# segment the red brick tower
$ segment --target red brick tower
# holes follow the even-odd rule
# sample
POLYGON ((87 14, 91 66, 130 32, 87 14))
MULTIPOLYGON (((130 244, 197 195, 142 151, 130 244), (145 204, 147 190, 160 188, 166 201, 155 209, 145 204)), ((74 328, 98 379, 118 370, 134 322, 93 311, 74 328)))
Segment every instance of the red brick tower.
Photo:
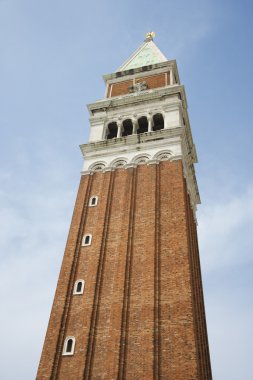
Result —
POLYGON ((195 216, 196 204, 200 202, 194 169, 197 159, 189 122, 184 87, 180 85, 176 62, 167 60, 153 42, 153 33, 148 33, 145 42, 115 73, 104 76, 106 87, 106 98, 89 105, 90 119, 90 141, 80 147, 85 161, 69 234, 42 354, 37 376, 37 380, 48 379, 77 380, 81 379, 130 380, 166 379, 171 380, 212 380, 211 372, 200 269, 195 216))

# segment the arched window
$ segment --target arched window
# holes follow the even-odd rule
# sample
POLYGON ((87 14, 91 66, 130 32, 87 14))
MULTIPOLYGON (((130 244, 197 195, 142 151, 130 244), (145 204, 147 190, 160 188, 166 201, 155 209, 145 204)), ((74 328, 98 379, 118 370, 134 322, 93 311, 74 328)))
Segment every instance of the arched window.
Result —
POLYGON ((101 162, 97 162, 93 164, 89 167, 89 170, 96 172, 102 171, 105 167, 105 163, 101 162))
POLYGON ((161 152, 157 154, 156 154, 154 158, 160 160, 158 161, 163 161, 171 159, 172 155, 173 154, 169 151, 165 151, 161 152))
POLYGON ((83 294, 84 290, 85 283, 84 280, 78 280, 75 282, 73 294, 75 295, 79 294, 83 294))
POLYGON ((131 119, 128 119, 124 120, 122 124, 123 124, 122 136, 125 136, 132 135, 133 131, 133 124, 131 119))
POLYGON ((74 354, 75 342, 75 338, 73 337, 67 337, 65 340, 64 344, 63 349, 62 355, 66 356, 68 355, 72 355, 74 354))
POLYGON ((113 167, 118 168, 124 167, 124 166, 127 162, 127 161, 123 159, 119 159, 121 160, 118 160, 113 163, 113 167))
POLYGON ((87 246, 91 245, 92 235, 90 234, 85 234, 83 237, 82 242, 82 246, 87 246))
POLYGON ((117 137, 118 127, 116 122, 112 122, 108 124, 107 129, 108 133, 107 131, 107 139, 117 138, 115 137, 117 137))
POLYGON ((138 165, 146 164, 148 161, 150 157, 147 155, 137 155, 139 156, 135 157, 133 162, 138 165))
POLYGON ((159 130, 164 129, 164 119, 162 114, 160 113, 153 115, 153 131, 155 131, 159 130))
POLYGON ((143 116, 138 119, 138 125, 137 134, 148 132, 148 122, 147 117, 143 116))
POLYGON ((89 200, 89 207, 93 207, 97 205, 98 201, 98 197, 96 196, 92 196, 89 200))

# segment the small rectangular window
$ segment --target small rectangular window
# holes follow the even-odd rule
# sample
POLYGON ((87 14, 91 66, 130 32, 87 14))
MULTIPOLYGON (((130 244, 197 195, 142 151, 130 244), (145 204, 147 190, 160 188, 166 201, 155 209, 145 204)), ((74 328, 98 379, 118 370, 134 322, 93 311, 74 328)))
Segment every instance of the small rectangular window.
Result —
POLYGON ((74 289, 73 294, 75 295, 79 294, 83 294, 84 290, 85 283, 84 280, 80 279, 76 281, 74 285, 74 289))
POLYGON ((96 196, 92 196, 89 200, 89 206, 92 207, 97 206, 98 201, 98 197, 96 196))
POLYGON ((87 246, 91 245, 92 235, 90 234, 85 234, 83 237, 82 242, 82 246, 87 246))

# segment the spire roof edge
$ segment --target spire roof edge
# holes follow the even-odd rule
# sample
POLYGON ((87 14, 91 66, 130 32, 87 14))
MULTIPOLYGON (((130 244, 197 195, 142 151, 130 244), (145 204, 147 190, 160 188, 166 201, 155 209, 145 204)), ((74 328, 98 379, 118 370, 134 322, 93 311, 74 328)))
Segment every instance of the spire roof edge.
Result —
POLYGON ((160 50, 153 41, 154 40, 146 40, 117 70, 117 72, 127 70, 144 66, 146 66, 167 61, 166 57, 160 50))

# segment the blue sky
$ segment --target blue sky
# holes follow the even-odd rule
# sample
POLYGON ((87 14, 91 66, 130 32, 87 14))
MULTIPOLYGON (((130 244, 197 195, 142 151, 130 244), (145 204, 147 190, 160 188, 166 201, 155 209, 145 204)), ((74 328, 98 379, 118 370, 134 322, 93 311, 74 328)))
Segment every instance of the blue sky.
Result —
POLYGON ((157 36, 155 42, 168 58, 177 60, 181 82, 186 88, 191 125, 199 159, 196 169, 202 204, 198 210, 199 237, 209 338, 214 380, 252 380, 253 360, 252 254, 253 239, 252 228, 253 217, 252 140, 252 77, 253 59, 252 50, 253 30, 252 21, 253 5, 252 1, 184 0, 177 2, 166 0, 95 1, 39 0, 0 0, 0 108, 1 158, 0 185, 0 254, 1 304, 0 323, 2 340, 0 378, 4 380, 27 380, 35 378, 69 226, 83 162, 78 145, 87 141, 89 123, 86 105, 104 96, 103 74, 115 71, 142 42, 147 31, 154 30, 157 36))

